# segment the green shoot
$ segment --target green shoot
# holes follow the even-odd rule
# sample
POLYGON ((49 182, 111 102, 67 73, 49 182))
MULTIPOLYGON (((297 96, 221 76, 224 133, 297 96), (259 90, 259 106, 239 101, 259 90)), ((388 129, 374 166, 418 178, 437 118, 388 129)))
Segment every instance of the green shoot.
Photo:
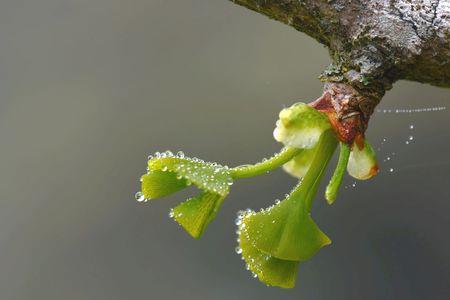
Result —
MULTIPOLYGON (((201 192, 172 209, 170 215, 193 237, 199 239, 209 224, 215 217, 235 180, 262 175, 280 167, 293 176, 299 178, 300 182, 283 201, 277 201, 275 205, 256 213, 250 210, 241 213, 237 221, 239 238, 237 251, 246 262, 249 270, 265 284, 287 288, 294 287, 300 262, 307 260, 323 247, 332 242, 319 228, 311 217, 311 207, 321 181, 338 143, 338 139, 326 114, 302 103, 297 103, 290 107, 282 110, 274 132, 275 139, 284 144, 284 148, 278 153, 253 165, 244 165, 233 168, 195 158, 187 158, 181 151, 176 155, 169 151, 149 157, 147 172, 141 179, 141 191, 136 194, 136 199, 140 202, 165 197, 191 185, 196 186, 201 192)), ((364 147, 360 148, 356 144, 351 147, 342 142, 337 166, 325 193, 325 197, 330 205, 335 200, 346 169, 352 177, 366 179, 374 175, 377 169, 375 155, 368 142, 364 140, 364 147)))
POLYGON ((240 178, 244 178, 257 176, 268 172, 274 169, 278 168, 282 165, 288 162, 296 156, 305 151, 302 149, 289 147, 285 147, 278 153, 273 156, 269 159, 265 160, 254 165, 244 165, 231 169, 231 173, 232 177, 236 179, 240 178))
POLYGON ((326 199, 329 204, 333 204, 337 196, 338 191, 343 179, 346 169, 350 154, 350 149, 347 144, 340 142, 340 153, 337 165, 333 175, 326 189, 325 196, 326 199))

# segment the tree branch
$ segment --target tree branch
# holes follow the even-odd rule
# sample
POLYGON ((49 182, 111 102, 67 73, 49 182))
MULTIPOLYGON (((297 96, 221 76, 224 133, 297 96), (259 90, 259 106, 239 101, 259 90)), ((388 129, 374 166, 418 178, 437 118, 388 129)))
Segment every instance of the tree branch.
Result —
POLYGON ((443 87, 450 87, 450 0, 234 0, 233 2, 291 26, 307 34, 328 47, 333 63, 322 75, 324 81, 349 84, 367 98, 376 98, 375 105, 396 80, 405 79, 421 82, 443 87))

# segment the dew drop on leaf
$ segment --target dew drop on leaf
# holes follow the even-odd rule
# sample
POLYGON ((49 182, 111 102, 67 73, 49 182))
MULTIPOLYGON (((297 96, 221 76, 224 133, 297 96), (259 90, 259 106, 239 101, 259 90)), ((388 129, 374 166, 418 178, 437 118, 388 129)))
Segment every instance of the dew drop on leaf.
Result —
POLYGON ((144 202, 146 200, 142 192, 138 191, 140 192, 135 193, 135 197, 136 201, 140 202, 144 202))

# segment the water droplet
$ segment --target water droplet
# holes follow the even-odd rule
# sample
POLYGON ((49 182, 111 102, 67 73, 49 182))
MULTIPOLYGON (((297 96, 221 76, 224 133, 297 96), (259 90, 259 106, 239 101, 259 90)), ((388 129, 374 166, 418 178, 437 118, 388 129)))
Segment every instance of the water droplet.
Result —
POLYGON ((241 254, 242 252, 242 250, 238 245, 235 249, 235 251, 237 254, 241 254))
POLYGON ((146 200, 145 197, 142 192, 138 191, 140 192, 136 192, 135 195, 135 199, 139 202, 144 202, 146 200))
POLYGON ((391 172, 394 172, 394 168, 390 168, 389 171, 389 172, 393 173, 391 172))
POLYGON ((409 141, 411 141, 415 138, 413 136, 409 136, 408 140, 409 138, 409 141))
POLYGON ((410 130, 413 130, 414 129, 414 125, 412 123, 409 127, 410 130))
POLYGON ((355 188, 357 184, 356 183, 355 181, 352 185, 353 188, 355 188))
POLYGON ((174 217, 174 212, 172 208, 169 213, 169 217, 172 218, 174 217))
POLYGON ((180 158, 184 158, 185 156, 184 152, 182 151, 178 151, 177 153, 177 157, 180 158))

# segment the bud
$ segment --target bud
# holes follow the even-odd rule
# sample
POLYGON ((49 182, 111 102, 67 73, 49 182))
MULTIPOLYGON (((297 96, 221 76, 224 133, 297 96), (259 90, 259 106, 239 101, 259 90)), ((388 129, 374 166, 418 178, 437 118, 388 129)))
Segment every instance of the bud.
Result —
POLYGON ((360 180, 364 180, 369 179, 377 174, 379 169, 374 150, 368 142, 364 139, 364 143, 359 143, 356 141, 353 143, 348 162, 347 166, 347 170, 350 175, 355 178, 360 180))
POLYGON ((304 103, 297 103, 288 108, 282 110, 279 114, 279 119, 276 123, 276 127, 273 134, 275 139, 287 146, 299 148, 311 148, 315 146, 323 132, 331 128, 331 125, 326 114, 318 111, 304 103))

